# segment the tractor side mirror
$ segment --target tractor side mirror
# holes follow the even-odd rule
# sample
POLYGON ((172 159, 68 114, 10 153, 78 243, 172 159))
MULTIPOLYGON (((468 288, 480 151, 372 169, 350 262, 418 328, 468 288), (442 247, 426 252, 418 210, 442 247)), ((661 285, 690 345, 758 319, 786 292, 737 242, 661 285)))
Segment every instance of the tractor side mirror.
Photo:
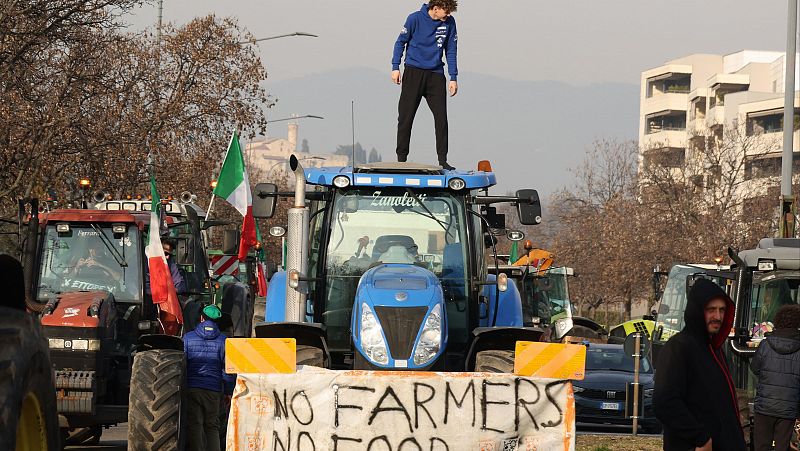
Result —
POLYGON ((277 186, 272 183, 258 183, 253 191, 253 214, 254 218, 263 219, 269 219, 274 215, 275 207, 277 200, 277 186))
POLYGON ((517 207, 519 217, 521 225, 536 225, 542 222, 542 210, 538 192, 532 189, 524 189, 516 191, 516 197, 518 198, 517 207))

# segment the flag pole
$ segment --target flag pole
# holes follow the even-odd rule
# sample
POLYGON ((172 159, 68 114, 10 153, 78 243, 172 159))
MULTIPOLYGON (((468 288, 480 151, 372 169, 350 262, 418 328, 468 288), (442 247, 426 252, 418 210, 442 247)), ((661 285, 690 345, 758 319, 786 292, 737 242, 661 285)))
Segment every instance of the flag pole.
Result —
POLYGON ((207 221, 209 217, 211 211, 213 207, 214 200, 216 196, 215 196, 212 191, 212 195, 208 210, 207 211, 205 216, 205 220, 207 221))

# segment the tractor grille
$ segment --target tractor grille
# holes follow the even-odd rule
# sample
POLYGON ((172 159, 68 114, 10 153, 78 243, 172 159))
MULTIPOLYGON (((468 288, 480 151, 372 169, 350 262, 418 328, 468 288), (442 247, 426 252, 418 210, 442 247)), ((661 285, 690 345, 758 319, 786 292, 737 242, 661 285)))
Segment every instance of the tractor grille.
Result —
POLYGON ((419 332, 423 320, 428 310, 427 307, 386 307, 376 306, 375 311, 382 327, 387 340, 390 353, 395 360, 405 360, 410 358, 415 342, 416 337, 419 332))
POLYGON ((95 371, 83 371, 55 370, 55 381, 57 408, 58 412, 63 413, 82 413, 93 414, 95 409, 95 399, 94 394, 96 387, 96 375, 95 371))

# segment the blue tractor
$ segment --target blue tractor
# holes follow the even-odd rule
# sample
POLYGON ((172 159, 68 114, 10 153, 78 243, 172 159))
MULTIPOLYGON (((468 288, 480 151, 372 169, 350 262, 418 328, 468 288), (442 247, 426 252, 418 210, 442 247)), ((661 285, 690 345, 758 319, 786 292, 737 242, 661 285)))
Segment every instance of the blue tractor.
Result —
MULTIPOLYGON (((515 205, 521 225, 534 225, 541 222, 541 208, 536 190, 518 190, 514 196, 490 196, 487 189, 497 182, 488 162, 481 162, 477 171, 451 170, 414 163, 379 163, 353 167, 304 169, 293 155, 289 164, 296 177, 295 193, 279 193, 273 184, 258 184, 253 195, 255 217, 272 217, 277 197, 294 197, 294 206, 288 213, 286 270, 277 272, 270 280, 264 322, 256 326, 256 337, 297 339, 297 363, 336 369, 467 371, 512 372, 516 341, 538 341, 543 331, 537 327, 524 327, 519 290, 505 275, 488 274, 486 262, 487 249, 494 248, 497 235, 506 233, 504 216, 492 205, 506 202, 515 205)), ((522 239, 522 233, 508 233, 514 239, 522 239)))

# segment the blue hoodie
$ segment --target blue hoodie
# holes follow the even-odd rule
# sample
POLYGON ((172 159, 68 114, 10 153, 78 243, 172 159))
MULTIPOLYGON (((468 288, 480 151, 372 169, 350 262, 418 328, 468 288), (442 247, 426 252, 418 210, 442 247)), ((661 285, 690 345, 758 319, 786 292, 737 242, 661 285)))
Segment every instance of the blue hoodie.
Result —
POLYGON ((187 363, 187 380, 189 388, 198 388, 218 392, 232 393, 236 375, 230 375, 224 372, 225 350, 225 335, 220 332, 218 326, 212 321, 206 320, 197 325, 194 331, 189 332, 183 337, 187 363))
POLYGON ((392 70, 399 70, 402 55, 405 50, 405 65, 444 74, 444 64, 442 60, 442 52, 446 55, 448 70, 451 81, 457 81, 457 32, 455 19, 450 15, 444 22, 432 19, 429 14, 428 4, 423 4, 420 10, 409 15, 401 32, 394 46, 392 62, 392 70))

